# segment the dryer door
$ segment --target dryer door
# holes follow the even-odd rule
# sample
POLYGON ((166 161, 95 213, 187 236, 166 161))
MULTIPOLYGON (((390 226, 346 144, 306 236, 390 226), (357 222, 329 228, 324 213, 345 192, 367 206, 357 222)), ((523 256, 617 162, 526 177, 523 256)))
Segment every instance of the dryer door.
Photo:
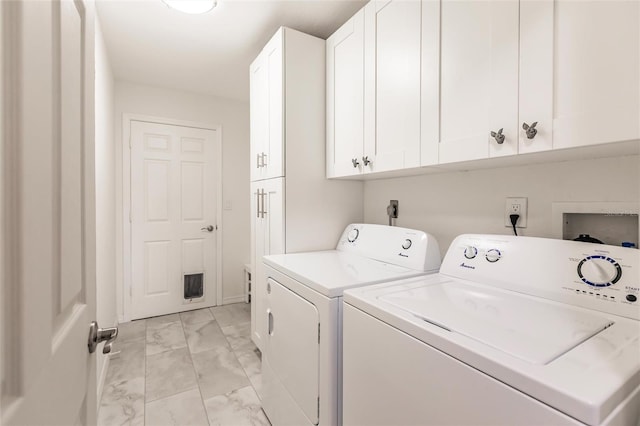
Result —
POLYGON ((305 299, 270 278, 267 285, 268 315, 268 330, 263 358, 263 403, 265 411, 273 424, 285 424, 294 423, 299 424, 301 419, 293 414, 304 414, 306 421, 312 424, 318 424, 319 370, 319 316, 316 307, 305 299))

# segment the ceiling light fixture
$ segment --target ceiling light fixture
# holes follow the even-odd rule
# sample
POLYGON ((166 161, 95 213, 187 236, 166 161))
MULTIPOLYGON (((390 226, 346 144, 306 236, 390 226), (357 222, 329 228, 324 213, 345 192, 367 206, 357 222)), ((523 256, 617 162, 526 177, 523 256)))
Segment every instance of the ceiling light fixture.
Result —
POLYGON ((215 8, 217 4, 217 0, 162 0, 165 4, 171 8, 179 11, 184 13, 193 14, 203 14, 208 12, 215 8))

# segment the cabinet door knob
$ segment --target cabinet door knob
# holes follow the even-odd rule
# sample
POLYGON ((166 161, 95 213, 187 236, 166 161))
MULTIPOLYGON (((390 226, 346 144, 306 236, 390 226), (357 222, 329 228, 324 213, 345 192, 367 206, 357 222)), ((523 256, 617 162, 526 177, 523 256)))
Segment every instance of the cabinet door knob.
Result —
POLYGON ((362 157, 363 163, 366 166, 370 164, 371 162, 368 158, 368 156, 364 156, 362 157))
POLYGON ((505 139, 505 135, 503 135, 503 128, 502 128, 498 130, 498 132, 491 131, 491 136, 496 140, 497 144, 503 144, 503 143, 505 139))
POLYGON ((537 124, 537 122, 535 122, 530 125, 528 125, 525 121, 522 126, 525 131, 526 131, 526 135, 528 139, 532 139, 536 136, 537 132, 537 129, 535 128, 537 124))
POLYGON ((357 159, 358 158, 354 158, 351 160, 354 168, 357 168, 360 163, 359 162, 357 159))

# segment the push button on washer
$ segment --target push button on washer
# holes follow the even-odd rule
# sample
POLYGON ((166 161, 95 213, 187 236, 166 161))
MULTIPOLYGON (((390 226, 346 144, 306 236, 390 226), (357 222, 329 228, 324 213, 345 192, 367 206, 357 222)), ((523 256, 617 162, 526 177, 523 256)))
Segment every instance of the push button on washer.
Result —
POLYGON ((627 294, 626 297, 627 301, 632 302, 638 301, 637 300, 637 296, 636 296, 632 294, 627 294))

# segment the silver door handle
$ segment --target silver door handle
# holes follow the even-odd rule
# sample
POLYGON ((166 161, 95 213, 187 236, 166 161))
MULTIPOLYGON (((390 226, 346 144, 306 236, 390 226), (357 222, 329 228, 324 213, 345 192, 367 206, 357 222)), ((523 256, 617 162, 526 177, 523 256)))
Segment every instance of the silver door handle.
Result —
POLYGON ((210 225, 209 226, 201 228, 201 231, 206 231, 211 232, 215 229, 217 229, 217 225, 214 229, 214 226, 210 225))
POLYGON ((260 190, 257 189, 256 192, 256 217, 259 218, 260 218, 260 190))
POLYGON ((266 167, 267 165, 266 158, 268 156, 264 153, 262 153, 262 167, 266 167))
POLYGON ((261 191, 262 208, 261 213, 261 218, 264 218, 267 213, 267 212, 265 209, 265 200, 266 192, 263 188, 261 191))
POLYGON ((98 324, 95 320, 90 323, 90 328, 88 342, 88 347, 89 353, 95 352, 97 345, 101 342, 106 341, 106 342, 103 348, 103 354, 107 354, 111 352, 113 343, 117 337, 118 333, 118 327, 104 328, 106 329, 99 328, 98 324))
POLYGON ((259 168, 261 167, 260 160, 261 156, 260 154, 256 154, 256 167, 259 168))
POLYGON ((271 337, 273 335, 274 323, 274 318, 271 312, 269 310, 268 312, 268 333, 271 337))

